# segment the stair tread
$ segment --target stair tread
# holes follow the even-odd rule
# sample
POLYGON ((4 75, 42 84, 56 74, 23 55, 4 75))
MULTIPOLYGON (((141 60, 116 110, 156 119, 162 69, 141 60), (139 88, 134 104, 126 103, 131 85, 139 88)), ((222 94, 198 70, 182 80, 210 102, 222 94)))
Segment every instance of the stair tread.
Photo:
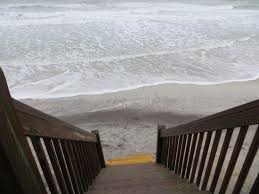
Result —
POLYGON ((93 185, 89 189, 88 194, 133 194, 131 193, 140 194, 170 194, 174 193, 181 194, 206 194, 210 192, 200 191, 197 186, 188 182, 188 180, 182 179, 177 175, 160 165, 153 163, 148 163, 146 164, 122 165, 113 166, 109 166, 103 170, 100 174, 95 180, 93 185))

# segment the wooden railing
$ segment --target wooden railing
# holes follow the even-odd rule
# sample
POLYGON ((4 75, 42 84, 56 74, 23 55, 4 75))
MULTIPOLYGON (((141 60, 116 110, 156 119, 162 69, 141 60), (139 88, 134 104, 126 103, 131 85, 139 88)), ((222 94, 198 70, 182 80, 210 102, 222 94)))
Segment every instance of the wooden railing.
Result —
POLYGON ((158 126, 157 151, 156 161, 163 164, 182 178, 188 179, 192 183, 196 183, 200 189, 222 194, 227 192, 236 194, 240 193, 243 189, 249 190, 244 193, 259 194, 259 177, 258 173, 259 169, 258 164, 259 128, 258 130, 259 118, 259 100, 239 106, 192 122, 171 128, 167 128, 164 126, 158 126), (249 142, 250 146, 246 153, 239 154, 244 147, 244 142, 245 138, 249 142), (256 175, 253 177, 247 175, 251 172, 256 175), (230 145, 230 141, 234 143, 233 150, 230 145), (243 161, 241 165, 241 170, 236 167, 243 161), (251 185, 244 188, 245 182, 251 185), (230 181, 234 183, 230 186, 230 181), (256 167, 251 168, 252 164, 256 167), (252 133, 249 137, 248 133, 252 133))
POLYGON ((100 138, 98 131, 88 132, 50 116, 11 98, 5 78, 0 68, 0 161, 0 185, 1 193, 8 194, 43 194, 50 193, 54 194, 58 193, 67 194, 82 194, 87 191, 93 180, 105 165, 100 138))

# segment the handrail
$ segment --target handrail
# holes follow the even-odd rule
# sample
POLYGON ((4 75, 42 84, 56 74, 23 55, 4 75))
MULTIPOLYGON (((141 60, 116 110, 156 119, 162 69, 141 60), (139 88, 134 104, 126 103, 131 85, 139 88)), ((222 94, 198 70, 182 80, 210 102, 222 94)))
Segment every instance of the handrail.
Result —
POLYGON ((25 135, 32 136, 47 137, 64 139, 77 140, 93 142, 97 142, 96 135, 95 135, 58 119, 42 112, 22 103, 14 99, 13 100, 14 106, 17 113, 17 115, 23 127, 25 135))
POLYGON ((257 124, 259 123, 259 100, 256 100, 249 103, 245 104, 214 114, 185 124, 161 130, 161 136, 164 137, 175 135, 202 132, 208 131, 212 131, 229 128, 233 128, 243 126, 257 124))
POLYGON ((91 184, 93 179, 97 176, 101 169, 105 167, 105 163, 99 133, 98 131, 87 132, 77 127, 67 123, 24 104, 12 98, 9 91, 4 74, 0 67, 0 165, 1 175, 7 180, 0 180, 1 192, 8 194, 18 193, 21 194, 45 194, 49 191, 53 194, 63 193, 66 194, 74 193, 82 194, 86 192, 91 184))
MULTIPOLYGON (((252 102, 223 111, 185 124, 169 128, 162 126, 158 127, 157 147, 156 162, 162 164, 172 170, 182 178, 188 179, 191 183, 195 182, 202 190, 206 190, 215 193, 216 187, 219 186, 219 193, 224 194, 229 189, 233 189, 233 193, 237 194, 241 192, 246 181, 248 177, 248 174, 255 160, 259 160, 259 158, 256 159, 256 154, 258 150, 259 144, 259 100, 257 100, 252 102), (250 141, 250 146, 246 154, 242 154, 244 161, 234 187, 230 188, 229 184, 233 174, 237 167, 238 159, 241 153, 246 136, 251 130, 254 130, 254 137, 250 141), (224 177, 220 181, 220 175, 223 170, 223 166, 226 165, 226 158, 227 152, 233 149, 229 147, 231 141, 233 140, 232 135, 235 130, 238 130, 238 134, 235 140, 233 150, 226 168, 224 177), (220 150, 219 150, 220 140, 224 141, 220 150), (209 178, 212 177, 212 180, 209 186, 209 178), (218 152, 219 156, 218 160, 215 159, 218 152), (215 169, 214 173, 212 173, 213 165, 215 169)), ((250 194, 254 194, 259 193, 259 172, 257 172, 257 177, 253 180, 249 180, 251 184, 250 190, 250 194)))

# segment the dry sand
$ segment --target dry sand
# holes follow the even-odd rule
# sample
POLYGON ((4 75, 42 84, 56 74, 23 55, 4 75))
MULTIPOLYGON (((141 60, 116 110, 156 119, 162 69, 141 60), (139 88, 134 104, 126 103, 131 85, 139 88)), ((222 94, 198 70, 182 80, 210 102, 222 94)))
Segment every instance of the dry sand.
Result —
POLYGON ((27 100, 22 101, 49 114, 56 116, 66 121, 74 124, 88 131, 99 129, 100 131, 106 159, 138 152, 155 153, 157 125, 162 124, 169 126, 173 126, 230 108, 259 98, 259 80, 254 81, 238 82, 223 84, 213 85, 169 84, 165 84, 140 88, 131 90, 97 95, 90 95, 62 98, 55 99, 27 100))
MULTIPOLYGON (((170 127, 190 121, 236 106, 255 100, 259 99, 259 80, 254 81, 238 82, 224 84, 212 85, 169 84, 165 84, 154 86, 144 87, 132 90, 96 95, 90 95, 53 99, 46 99, 34 100, 30 99, 22 100, 25 103, 68 122, 72 123, 88 131, 99 129, 100 131, 105 157, 107 159, 119 156, 123 156, 134 153, 155 153, 157 126, 159 124, 164 124, 170 127)), ((232 178, 227 193, 231 193, 236 181, 255 132, 256 126, 252 126, 247 135, 244 143, 232 178)), ((241 193, 248 193, 259 171, 259 151, 249 173, 248 178, 241 193)), ((234 145, 239 129, 236 129, 233 135, 223 167, 219 182, 222 182, 234 145)), ((216 162, 218 158, 225 134, 224 129, 220 142, 219 148, 216 155, 216 162)), ((218 184, 216 191, 218 191, 221 184, 218 184)), ((212 169, 215 169, 215 161, 212 169)), ((209 182, 211 182, 212 176, 212 172, 209 182)), ((215 133, 212 138, 213 141, 215 133)))

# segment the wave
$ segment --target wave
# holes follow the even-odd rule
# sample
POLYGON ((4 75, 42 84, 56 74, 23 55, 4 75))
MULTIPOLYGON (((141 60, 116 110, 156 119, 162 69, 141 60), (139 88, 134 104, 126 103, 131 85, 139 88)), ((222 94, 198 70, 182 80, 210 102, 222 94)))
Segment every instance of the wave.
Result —
MULTIPOLYGON (((97 91, 87 92, 68 93, 67 94, 63 93, 62 95, 56 95, 52 93, 51 92, 51 91, 44 94, 38 95, 37 93, 36 95, 31 93, 31 94, 28 93, 19 95, 16 93, 14 97, 17 99, 50 99, 63 98, 88 95, 86 96, 95 95, 99 95, 113 93, 128 91, 137 89, 145 87, 160 86, 158 85, 170 84, 191 85, 205 86, 216 85, 226 84, 240 82, 255 81, 259 79, 259 73, 258 75, 252 78, 246 79, 235 79, 222 81, 214 82, 198 82, 178 81, 162 81, 153 83, 136 85, 134 86, 127 87, 115 89, 110 89, 97 91)), ((117 105, 119 106, 113 107, 114 108, 118 107, 123 105, 121 104, 117 105)), ((14 88, 11 88, 11 93, 13 89, 14 88)), ((100 111, 101 109, 99 110, 94 110, 96 111, 100 111)))

